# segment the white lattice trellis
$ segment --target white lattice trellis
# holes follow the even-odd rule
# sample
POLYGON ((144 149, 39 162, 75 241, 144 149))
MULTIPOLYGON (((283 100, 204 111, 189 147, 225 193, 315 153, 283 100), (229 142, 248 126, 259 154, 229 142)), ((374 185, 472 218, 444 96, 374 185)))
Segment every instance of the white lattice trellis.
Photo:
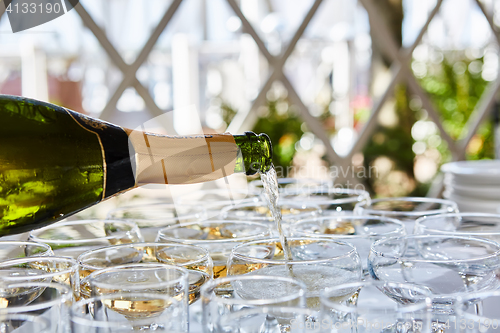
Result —
MULTIPOLYGON (((327 158, 331 164, 347 168, 351 163, 353 155, 360 152, 367 143, 377 124, 377 118, 384 104, 388 100, 397 84, 404 82, 412 93, 419 96, 430 117, 436 124, 441 136, 447 143, 454 161, 464 159, 466 147, 481 124, 490 113, 500 87, 500 75, 487 87, 466 125, 459 140, 455 141, 445 130, 436 109, 428 96, 417 81, 410 67, 412 53, 421 41, 429 26, 441 7, 443 0, 438 0, 434 8, 430 13, 427 20, 411 47, 398 49, 397 44, 371 0, 359 0, 368 13, 372 30, 381 45, 381 49, 392 62, 392 80, 380 98, 375 102, 369 118, 348 154, 342 157, 337 154, 332 146, 329 136, 318 119, 311 114, 283 71, 284 65, 323 1, 315 0, 283 53, 275 57, 269 52, 264 43, 240 9, 235 0, 227 0, 228 4, 241 21, 244 31, 251 36, 272 68, 272 72, 249 109, 239 111, 227 129, 231 132, 239 132, 251 128, 257 119, 256 110, 266 102, 266 95, 274 81, 281 81, 287 90, 292 103, 298 107, 302 118, 311 130, 325 145, 327 158)), ((126 88, 132 86, 143 99, 147 109, 153 117, 161 115, 165 112, 156 104, 149 92, 136 77, 136 72, 148 57, 158 39, 169 23, 181 4, 183 0, 173 0, 142 49, 134 62, 130 65, 125 62, 106 35, 80 3, 75 9, 88 29, 92 32, 111 60, 123 74, 123 79, 111 96, 101 115, 102 119, 109 119, 116 109, 116 104, 126 88)), ((497 42, 500 46, 500 33, 494 24, 492 16, 480 1, 475 1, 486 18, 497 42)), ((338 180, 358 183, 358 179, 353 179, 351 173, 338 176, 346 178, 338 180)))

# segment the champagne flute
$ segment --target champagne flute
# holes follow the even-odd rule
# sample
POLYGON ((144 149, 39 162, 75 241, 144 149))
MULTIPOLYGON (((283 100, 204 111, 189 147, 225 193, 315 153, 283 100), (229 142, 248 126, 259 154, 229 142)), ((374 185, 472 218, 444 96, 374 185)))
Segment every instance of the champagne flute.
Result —
MULTIPOLYGON (((202 287, 201 295, 203 310, 202 326, 204 332, 221 332, 224 320, 231 324, 231 320, 226 317, 244 315, 246 310, 276 307, 296 307, 303 308, 305 304, 305 296, 306 288, 304 284, 290 277, 249 275, 240 275, 221 278, 211 281, 202 287)), ((283 332, 287 331, 293 318, 288 313, 269 311, 260 317, 254 317, 253 325, 259 326, 261 332, 272 332, 278 329, 283 332)))
POLYGON ((498 278, 500 274, 500 244, 489 240, 469 237, 462 237, 451 235, 411 235, 413 236, 394 237, 378 240, 371 247, 368 264, 370 273, 373 279, 392 282, 413 283, 427 288, 432 292, 433 309, 434 313, 453 314, 453 305, 458 296, 473 292, 497 289, 500 285, 498 278))
POLYGON ((87 277, 93 272, 110 267, 128 264, 139 263, 161 263, 173 265, 188 269, 189 277, 189 304, 195 302, 199 297, 200 287, 213 277, 213 263, 209 254, 206 249, 194 245, 175 243, 131 243, 91 250, 81 254, 78 258, 81 280, 81 293, 83 297, 91 297, 91 292, 87 277))
POLYGON ((495 241, 500 241, 500 215, 495 214, 475 213, 459 213, 455 214, 444 214, 440 215, 423 217, 416 220, 414 234, 454 235, 468 237, 486 238, 495 241))
POLYGON ((143 240, 139 229, 135 223, 131 221, 91 220, 80 220, 76 221, 59 222, 42 228, 31 231, 29 235, 29 240, 44 243, 49 245, 57 256, 67 256, 75 259, 82 253, 91 249, 112 245, 140 242, 143 240))
POLYGON ((365 276, 368 276, 368 257, 372 243, 377 240, 388 237, 404 236, 406 233, 403 223, 395 219, 384 217, 370 216, 342 215, 334 216, 320 217, 313 219, 299 221, 291 226, 291 233, 293 237, 319 237, 328 238, 345 241, 355 246, 357 251, 360 256, 365 276))
MULTIPOLYGON (((4 281, 0 283, 0 292, 3 296, 0 296, 0 318, 6 322, 6 327, 18 328, 19 323, 11 321, 7 322, 9 316, 33 316, 47 320, 49 326, 47 332, 56 333, 65 333, 69 332, 69 307, 73 300, 71 289, 68 286, 56 283, 48 283, 28 281, 20 283, 8 283, 4 281), (15 297, 5 296, 6 295, 13 295, 15 291, 23 289, 30 290, 38 289, 42 291, 39 296, 28 303, 21 301, 15 297)), ((40 332, 36 329, 34 332, 40 332)))
POLYGON ((79 284, 78 265, 76 260, 65 257, 58 257, 52 256, 50 257, 28 257, 0 262, 0 283, 4 285, 7 284, 19 284, 21 287, 14 289, 2 289, 2 297, 7 304, 14 302, 17 304, 29 304, 43 293, 44 289, 36 284, 39 283, 55 283, 68 286, 73 292, 75 298, 79 298, 79 284), (23 287, 23 282, 30 282, 30 287, 23 287))
POLYGON ((157 234, 158 230, 169 225, 203 220, 207 217, 206 210, 203 206, 199 205, 176 204, 170 203, 156 203, 158 204, 138 205, 120 207, 112 210, 108 214, 107 219, 112 220, 123 220, 132 221, 137 224, 145 241, 150 242, 154 241, 157 234))
POLYGON ((188 314, 186 308, 185 300, 180 300, 172 296, 159 293, 119 293, 115 294, 107 294, 84 299, 77 302, 71 307, 71 332, 76 333, 99 333, 103 332, 112 333, 139 332, 188 332, 188 314))
POLYGON ((458 213, 458 206, 454 201, 433 198, 417 197, 400 197, 398 198, 389 198, 373 199, 369 202, 367 201, 356 204, 354 211, 356 215, 370 215, 390 217, 400 220, 405 224, 407 233, 410 234, 413 232, 415 219, 425 216, 430 216, 451 213, 458 213))
POLYGON ((326 288, 337 284, 362 280, 362 267, 360 257, 353 245, 345 242, 327 238, 301 237, 303 238, 289 238, 288 242, 291 250, 292 260, 286 260, 279 239, 268 239, 249 242, 237 246, 233 249, 228 261, 228 275, 255 275, 291 277, 304 283, 307 288, 307 308, 319 310, 319 296, 326 288))
POLYGON ((428 311, 431 306, 430 290, 411 284, 386 282, 382 281, 364 281, 337 285, 327 289, 321 296, 321 308, 320 321, 323 332, 350 333, 355 330, 368 333, 393 332, 431 332, 431 324, 428 311))
POLYGON ((32 241, 0 241, 0 261, 33 256, 50 256, 54 255, 53 251, 49 245, 32 241))
POLYGON ((227 272, 227 259, 233 247, 237 245, 246 242, 271 236, 271 228, 267 225, 255 222, 239 221, 216 221, 210 220, 201 222, 185 223, 181 225, 175 225, 159 230, 157 238, 157 242, 161 243, 166 242, 179 242, 199 246, 205 248, 209 253, 214 264, 214 278, 218 278, 226 276, 227 272))

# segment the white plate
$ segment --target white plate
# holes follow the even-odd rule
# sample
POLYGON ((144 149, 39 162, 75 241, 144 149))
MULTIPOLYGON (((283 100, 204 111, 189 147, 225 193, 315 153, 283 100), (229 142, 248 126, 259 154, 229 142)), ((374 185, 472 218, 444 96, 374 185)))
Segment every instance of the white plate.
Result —
POLYGON ((475 212, 492 213, 496 214, 500 205, 500 200, 493 200, 481 199, 453 194, 451 194, 446 191, 442 194, 445 198, 456 202, 459 208, 459 212, 475 212))
POLYGON ((464 203, 457 203, 460 212, 483 213, 496 214, 500 213, 499 209, 498 211, 498 206, 490 207, 479 207, 476 205, 464 203))
POLYGON ((488 185, 500 185, 500 160, 481 160, 479 161, 461 161, 444 164, 441 168, 442 172, 449 174, 448 178, 455 183, 464 185, 467 184, 477 185, 481 184, 488 185))
POLYGON ((475 185, 466 185, 455 183, 449 183, 445 181, 445 188, 448 193, 457 195, 462 196, 470 197, 478 199, 495 200, 500 200, 500 186, 475 185))

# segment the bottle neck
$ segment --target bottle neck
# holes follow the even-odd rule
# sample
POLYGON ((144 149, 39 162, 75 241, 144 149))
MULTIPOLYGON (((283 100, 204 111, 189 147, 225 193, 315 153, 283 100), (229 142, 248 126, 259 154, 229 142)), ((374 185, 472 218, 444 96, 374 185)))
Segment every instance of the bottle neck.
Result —
POLYGON ((234 173, 238 152, 238 148, 232 135, 228 134, 201 135, 195 136, 170 136, 147 133, 140 131, 130 131, 129 136, 129 149, 132 157, 132 164, 136 185, 151 184, 186 184, 210 181, 224 177, 234 173))
POLYGON ((129 148, 134 175, 137 185, 153 183, 158 184, 186 184, 210 181, 225 177, 237 172, 243 172, 249 175, 259 172, 265 172, 270 169, 272 149, 269 138, 265 135, 258 135, 248 132, 243 135, 220 134, 177 137, 153 134, 140 131, 128 131, 129 137, 129 148))

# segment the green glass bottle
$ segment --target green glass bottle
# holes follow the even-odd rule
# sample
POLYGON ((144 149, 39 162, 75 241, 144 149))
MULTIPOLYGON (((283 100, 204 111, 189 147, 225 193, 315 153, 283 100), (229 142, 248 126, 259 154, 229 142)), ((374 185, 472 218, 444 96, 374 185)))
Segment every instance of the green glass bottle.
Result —
POLYGON ((57 221, 119 193, 147 183, 187 184, 211 180, 227 176, 235 172, 243 172, 249 175, 269 170, 271 166, 272 146, 267 135, 248 132, 243 135, 224 134, 183 137, 164 136, 125 129, 52 104, 15 96, 0 95, 0 236, 28 231, 57 221))

